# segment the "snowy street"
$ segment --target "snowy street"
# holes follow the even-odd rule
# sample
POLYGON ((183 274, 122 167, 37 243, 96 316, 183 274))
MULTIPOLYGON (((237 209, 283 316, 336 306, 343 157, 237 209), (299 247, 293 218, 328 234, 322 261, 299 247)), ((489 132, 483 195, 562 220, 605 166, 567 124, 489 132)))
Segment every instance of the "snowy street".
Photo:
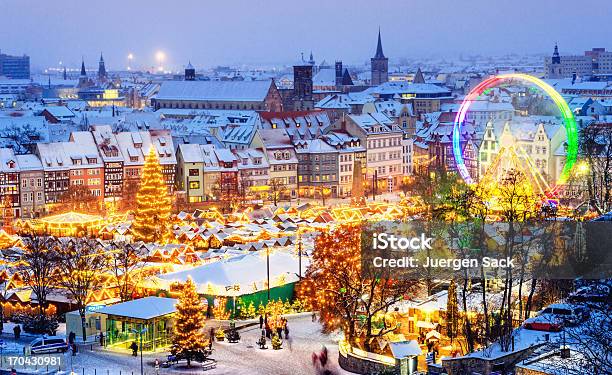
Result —
MULTIPOLYGON (((240 330, 241 339, 239 343, 233 344, 226 342, 214 342, 213 347, 214 351, 211 357, 217 361, 217 368, 205 371, 197 367, 199 363, 192 363, 192 369, 186 369, 183 363, 167 369, 161 368, 157 374, 154 368, 154 362, 157 357, 161 361, 165 360, 168 353, 144 354, 144 373, 149 375, 158 374, 185 374, 280 375, 304 375, 315 374, 311 362, 311 353, 320 350, 322 345, 326 345, 329 350, 330 358, 339 374, 351 374, 337 367, 337 358, 338 354, 337 345, 330 336, 321 334, 319 323, 312 323, 310 317, 300 317, 289 322, 290 336, 292 340, 291 350, 285 339, 281 350, 271 350, 270 340, 267 340, 268 350, 262 350, 255 344, 261 333, 258 326, 240 330)), ((71 357, 68 352, 65 356, 68 373, 70 372, 72 358, 72 369, 76 374, 95 375, 140 374, 140 357, 133 357, 128 353, 119 353, 100 349, 99 345, 93 344, 93 352, 88 345, 81 347, 77 356, 71 357)))

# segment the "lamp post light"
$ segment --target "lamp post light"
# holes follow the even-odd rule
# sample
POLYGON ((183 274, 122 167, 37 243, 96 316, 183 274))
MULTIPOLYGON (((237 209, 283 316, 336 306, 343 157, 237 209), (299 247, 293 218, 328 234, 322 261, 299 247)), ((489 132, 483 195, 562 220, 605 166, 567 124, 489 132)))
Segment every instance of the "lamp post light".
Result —
POLYGON ((131 333, 132 332, 139 335, 140 347, 140 353, 141 375, 144 375, 143 356, 143 349, 142 336, 147 332, 147 328, 142 328, 142 324, 140 324, 140 328, 139 330, 135 329, 131 329, 131 333))
POLYGON ((266 247, 266 257, 267 277, 267 301, 269 304, 270 298, 270 272, 269 253, 269 247, 266 247))
POLYGON ((163 62, 165 58, 165 56, 164 52, 160 51, 159 50, 156 54, 156 58, 158 63, 158 70, 161 72, 163 72, 163 62))
POLYGON ((128 63, 127 69, 128 71, 132 69, 132 62, 134 57, 132 53, 130 53, 127 55, 128 63))

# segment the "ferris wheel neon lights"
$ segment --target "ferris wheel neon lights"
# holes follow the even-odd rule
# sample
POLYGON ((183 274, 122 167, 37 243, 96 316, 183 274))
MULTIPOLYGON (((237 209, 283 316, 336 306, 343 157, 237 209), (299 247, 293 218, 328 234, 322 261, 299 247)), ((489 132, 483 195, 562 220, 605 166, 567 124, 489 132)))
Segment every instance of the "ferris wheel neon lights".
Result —
POLYGON ((486 91, 506 81, 521 81, 535 85, 547 94, 553 101, 558 108, 563 119, 566 135, 567 148, 565 164, 559 177, 556 183, 558 185, 564 184, 567 180, 576 161, 578 145, 578 138, 576 122, 572 112, 566 102, 555 89, 543 81, 535 77, 525 74, 516 73, 514 74, 508 74, 498 75, 485 80, 471 90, 462 102, 454 121, 453 134, 453 151, 458 172, 466 183, 470 185, 475 183, 467 168, 462 154, 461 141, 461 128, 471 104, 482 94, 486 91))

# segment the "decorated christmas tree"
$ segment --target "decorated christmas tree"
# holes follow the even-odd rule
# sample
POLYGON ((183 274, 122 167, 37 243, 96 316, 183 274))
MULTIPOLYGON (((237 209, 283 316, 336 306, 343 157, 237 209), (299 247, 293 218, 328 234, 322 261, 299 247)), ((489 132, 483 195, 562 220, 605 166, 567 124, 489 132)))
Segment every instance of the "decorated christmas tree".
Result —
POLYGON ((195 285, 190 277, 182 287, 182 293, 176 306, 176 322, 174 328, 174 334, 171 351, 173 355, 178 355, 186 359, 189 367, 192 360, 196 358, 200 352, 204 350, 208 344, 204 330, 205 322, 205 317, 203 312, 206 311, 205 307, 196 291, 195 285))
POLYGON ((167 226, 169 217, 171 213, 171 200, 162 173, 162 169, 154 147, 151 147, 145 162, 138 192, 136 196, 136 204, 135 219, 133 225, 134 236, 136 240, 141 240, 145 242, 168 242, 170 234, 167 226))

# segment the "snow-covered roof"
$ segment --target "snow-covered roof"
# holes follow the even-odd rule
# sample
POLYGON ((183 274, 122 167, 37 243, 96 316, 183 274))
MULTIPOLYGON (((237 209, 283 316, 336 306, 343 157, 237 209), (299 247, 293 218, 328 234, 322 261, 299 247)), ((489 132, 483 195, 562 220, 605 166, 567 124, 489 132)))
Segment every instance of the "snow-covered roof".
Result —
POLYGON ((65 106, 47 106, 43 109, 46 111, 54 117, 61 120, 61 119, 65 119, 74 118, 75 114, 70 109, 65 106))
MULTIPOLYGON (((160 275, 159 279, 164 280, 169 283, 176 282, 185 282, 190 276, 200 292, 205 292, 208 283, 217 286, 229 286, 237 284, 246 287, 263 281, 267 279, 266 257, 264 253, 258 252, 253 252, 227 258, 228 259, 206 264, 187 270, 160 275)), ((298 257, 285 251, 274 251, 269 254, 269 262, 270 278, 275 279, 284 274, 289 279, 297 274, 299 270, 298 257)), ((309 262, 308 257, 302 257, 302 264, 303 270, 308 266, 309 262)))
POLYGON ((5 173, 16 172, 20 172, 20 167, 18 163, 17 159, 13 150, 9 148, 0 148, 0 172, 5 173))
POLYGON ((272 84, 272 80, 265 80, 261 81, 168 81, 162 82, 160 90, 156 97, 159 100, 186 100, 203 101, 207 100, 218 101, 263 101, 266 97, 272 84))
POLYGON ((136 319, 148 320, 170 314, 176 312, 177 299, 150 296, 105 307, 95 311, 98 313, 136 319))
POLYGON ((31 154, 25 154, 23 155, 16 155, 16 158, 19 165, 21 171, 27 171, 42 170, 42 164, 40 160, 37 155, 31 154))
POLYGON ((335 68, 323 68, 318 71, 313 78, 313 87, 320 86, 336 86, 336 75, 335 68))
POLYGON ((389 343, 391 351, 394 357, 399 359, 407 357, 418 356, 422 354, 422 351, 417 341, 415 340, 409 340, 411 341, 397 342, 393 342, 389 343))
POLYGON ((337 152, 337 150, 321 139, 315 139, 313 140, 299 141, 296 145, 296 153, 332 153, 337 152))

